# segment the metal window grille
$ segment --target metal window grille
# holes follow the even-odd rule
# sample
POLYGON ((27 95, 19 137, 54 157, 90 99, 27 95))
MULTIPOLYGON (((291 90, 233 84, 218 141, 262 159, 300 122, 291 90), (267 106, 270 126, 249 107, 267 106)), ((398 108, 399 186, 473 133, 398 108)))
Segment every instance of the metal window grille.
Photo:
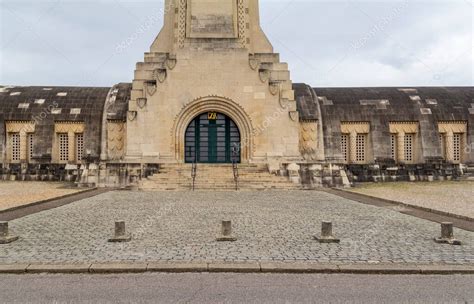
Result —
POLYGON ((405 161, 410 162, 412 162, 414 157, 413 152, 414 135, 412 134, 405 134, 404 141, 404 147, 405 157, 405 161))
POLYGON ((462 134, 459 133, 455 133, 453 137, 453 158, 454 162, 461 162, 461 158, 462 140, 462 134))
POLYGON ((82 133, 78 134, 76 134, 76 160, 77 162, 81 162, 83 157, 84 145, 84 137, 82 133))
POLYGON ((341 152, 345 162, 347 163, 348 161, 348 135, 344 134, 341 137, 341 152))
POLYGON ((68 134, 66 133, 62 134, 59 134, 59 160, 62 161, 69 161, 69 143, 68 134))
POLYGON ((20 140, 20 134, 18 133, 11 133, 10 136, 10 140, 11 146, 10 144, 11 159, 13 162, 17 162, 21 160, 20 140))
POLYGON ((34 134, 30 133, 29 135, 28 133, 28 160, 31 161, 33 156, 34 148, 34 134))
POLYGON ((367 135, 365 134, 358 134, 356 138, 356 161, 359 162, 365 162, 366 158, 366 141, 367 135))
POLYGON ((395 134, 391 134, 391 157, 393 160, 397 160, 397 135, 395 134))

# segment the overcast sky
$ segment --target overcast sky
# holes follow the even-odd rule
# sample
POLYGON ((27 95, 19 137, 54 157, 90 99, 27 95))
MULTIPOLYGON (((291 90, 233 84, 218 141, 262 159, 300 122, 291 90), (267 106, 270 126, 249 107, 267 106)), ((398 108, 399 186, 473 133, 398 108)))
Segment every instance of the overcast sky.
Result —
MULTIPOLYGON (((316 87, 365 86, 472 86, 474 77, 473 60, 473 27, 474 0, 437 0, 423 1, 409 0, 347 1, 327 0, 261 0, 261 25, 284 62, 288 61, 294 82, 304 82, 316 87)), ((143 53, 147 51, 161 27, 163 19, 159 12, 163 7, 163 1, 157 0, 133 1, 111 0, 79 1, 64 0, 42 1, 0 0, 1 21, 0 52, 0 85, 39 85, 110 86, 119 82, 131 82, 136 61, 143 61, 143 53)))

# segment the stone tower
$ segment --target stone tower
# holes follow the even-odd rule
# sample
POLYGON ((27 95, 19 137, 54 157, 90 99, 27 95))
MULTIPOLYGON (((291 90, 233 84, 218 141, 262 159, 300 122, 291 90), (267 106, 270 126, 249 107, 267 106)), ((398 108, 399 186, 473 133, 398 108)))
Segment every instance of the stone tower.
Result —
MULTIPOLYGON (((197 150, 203 155, 218 154, 222 146, 228 147, 226 142, 234 133, 239 135, 240 161, 244 163, 265 163, 278 164, 294 162, 302 159, 299 149, 299 115, 297 111, 288 65, 280 62, 279 55, 273 52, 273 48, 260 27, 258 0, 166 0, 164 12, 164 26, 142 62, 137 63, 136 67, 127 120, 127 138, 126 161, 138 163, 182 163, 187 161, 186 152, 196 158, 197 150), (225 129, 229 124, 233 129, 225 129), (221 125, 218 117, 222 117, 221 125)), ((220 162, 228 162, 228 158, 211 158, 220 162)), ((212 162, 210 156, 203 162, 212 162)))

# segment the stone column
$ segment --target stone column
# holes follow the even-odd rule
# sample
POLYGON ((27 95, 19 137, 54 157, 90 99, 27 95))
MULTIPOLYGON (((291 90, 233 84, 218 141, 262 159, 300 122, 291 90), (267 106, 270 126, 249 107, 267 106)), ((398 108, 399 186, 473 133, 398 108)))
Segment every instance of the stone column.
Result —
POLYGON ((454 134, 452 131, 448 131, 446 134, 446 156, 446 160, 449 162, 454 162, 454 134))
POLYGON ((404 132, 400 132, 398 133, 397 134, 397 140, 396 144, 397 154, 397 160, 399 163, 403 163, 405 160, 405 134, 404 132))
POLYGON ((28 158, 28 136, 25 130, 21 130, 20 133, 20 160, 23 164, 23 162, 27 162, 28 158))
POLYGON ((355 163, 357 158, 357 152, 356 154, 357 148, 357 133, 354 131, 353 130, 350 134, 349 139, 349 158, 348 162, 351 163, 355 163))
POLYGON ((75 162, 75 133, 73 132, 68 132, 68 154, 69 162, 75 162))

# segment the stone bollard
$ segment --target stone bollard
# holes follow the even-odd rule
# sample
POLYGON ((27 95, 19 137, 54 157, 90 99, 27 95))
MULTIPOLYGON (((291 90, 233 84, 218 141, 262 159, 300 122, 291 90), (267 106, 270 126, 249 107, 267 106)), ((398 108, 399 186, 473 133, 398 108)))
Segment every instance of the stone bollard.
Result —
POLYGON ((17 236, 11 236, 9 233, 9 231, 8 222, 0 222, 0 244, 6 244, 11 243, 19 239, 18 238, 17 236))
POLYGON ((107 241, 112 242, 127 242, 131 241, 131 235, 126 233, 125 222, 123 221, 118 221, 116 222, 115 223, 115 233, 114 237, 111 238, 107 241))
POLYGON ((442 223, 441 224, 441 237, 437 238, 434 239, 436 243, 448 244, 453 245, 461 245, 461 241, 458 240, 454 238, 453 227, 453 223, 448 222, 444 222, 442 223))
POLYGON ((332 222, 323 221, 322 224, 321 232, 321 236, 320 237, 316 236, 314 236, 315 241, 316 240, 320 243, 338 243, 341 241, 333 236, 332 227, 332 222))
POLYGON ((221 235, 217 237, 217 241, 224 242, 233 242, 237 240, 236 238, 232 236, 232 226, 231 221, 222 221, 221 234, 221 235))

